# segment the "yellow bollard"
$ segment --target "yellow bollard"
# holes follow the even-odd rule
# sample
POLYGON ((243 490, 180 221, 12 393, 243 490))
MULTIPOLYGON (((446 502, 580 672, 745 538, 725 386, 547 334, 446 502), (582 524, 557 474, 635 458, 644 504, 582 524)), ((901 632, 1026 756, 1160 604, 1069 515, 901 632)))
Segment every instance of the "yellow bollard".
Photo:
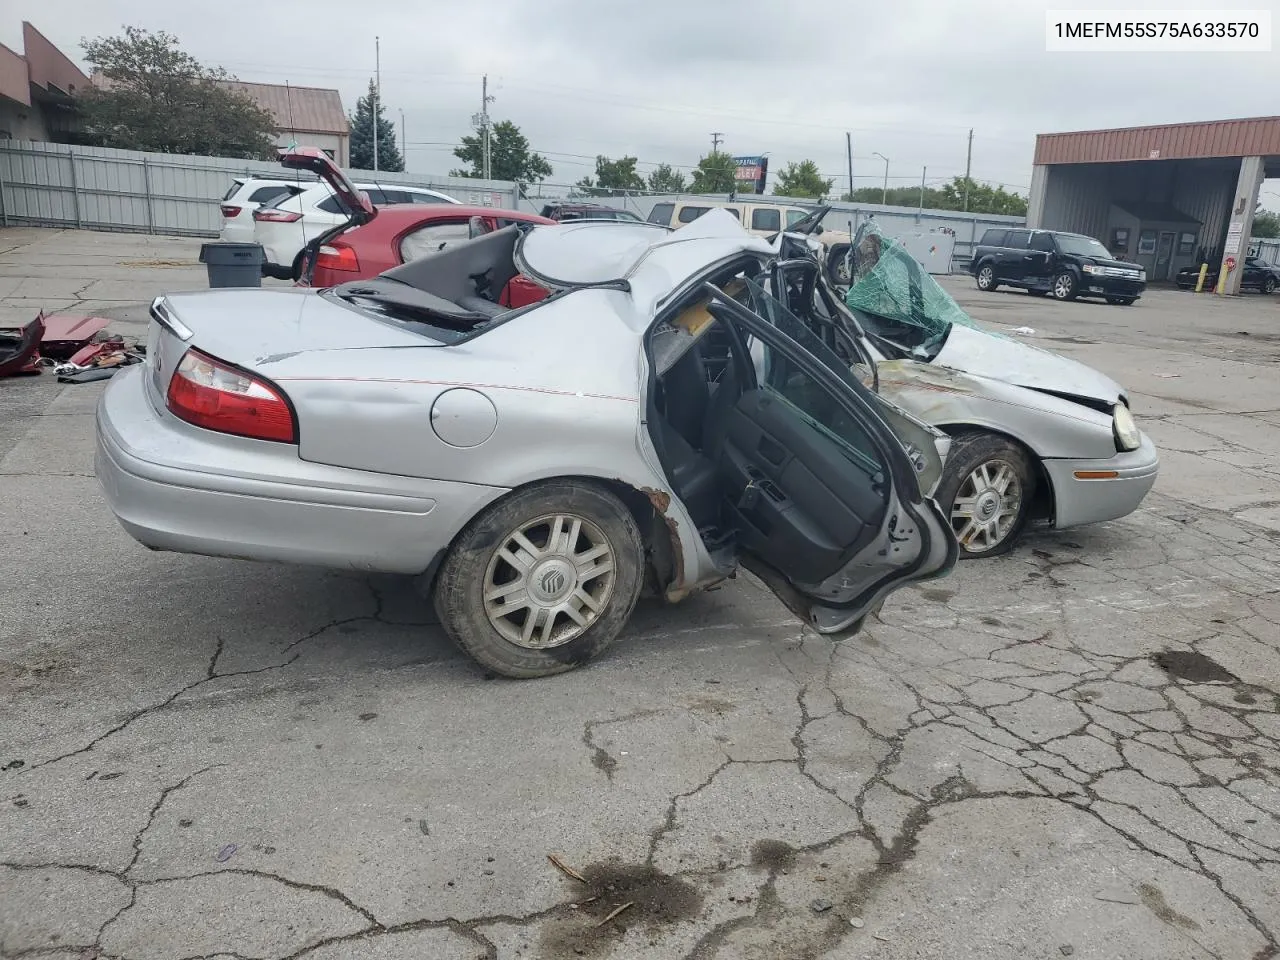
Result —
POLYGON ((1197 283, 1194 292, 1199 293, 1203 291, 1204 284, 1206 279, 1208 267, 1208 263, 1202 263, 1197 283))
POLYGON ((1226 258, 1224 265, 1225 269, 1221 269, 1215 291, 1216 295, 1222 295, 1225 289, 1226 281, 1228 276, 1235 268, 1235 259, 1232 255, 1226 258))

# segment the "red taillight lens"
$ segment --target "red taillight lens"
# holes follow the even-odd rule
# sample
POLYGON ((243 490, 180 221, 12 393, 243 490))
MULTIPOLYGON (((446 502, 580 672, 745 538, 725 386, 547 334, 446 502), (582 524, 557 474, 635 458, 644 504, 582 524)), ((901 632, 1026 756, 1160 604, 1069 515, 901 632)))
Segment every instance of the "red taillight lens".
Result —
POLYGON ((346 272, 359 272, 360 268, 359 260, 355 250, 350 246, 339 243, 331 245, 324 245, 319 248, 316 264, 317 268, 346 272))
POLYGON ((180 419, 206 429, 258 439, 290 443, 296 442, 296 429, 291 408, 282 395, 266 382, 221 362, 195 349, 188 349, 170 380, 167 393, 167 407, 180 419))
POLYGON ((221 212, 224 217, 229 219, 237 217, 240 213, 242 208, 240 206, 223 204, 225 205, 221 205, 221 212))
POLYGON ((288 223, 295 222, 301 219, 300 213, 286 211, 273 208, 264 209, 260 208, 253 213, 253 220, 260 222, 265 222, 288 223))

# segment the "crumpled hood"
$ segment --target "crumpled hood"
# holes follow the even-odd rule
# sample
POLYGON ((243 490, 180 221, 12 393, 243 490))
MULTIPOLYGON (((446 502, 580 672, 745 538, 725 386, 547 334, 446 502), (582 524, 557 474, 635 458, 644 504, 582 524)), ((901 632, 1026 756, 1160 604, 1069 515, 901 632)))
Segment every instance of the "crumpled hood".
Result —
POLYGON ((943 348, 933 361, 933 365, 946 367, 974 375, 1002 381, 1022 387, 1087 398, 1113 405, 1125 396, 1123 388, 1104 374, 1078 362, 1023 343, 953 323, 943 348))

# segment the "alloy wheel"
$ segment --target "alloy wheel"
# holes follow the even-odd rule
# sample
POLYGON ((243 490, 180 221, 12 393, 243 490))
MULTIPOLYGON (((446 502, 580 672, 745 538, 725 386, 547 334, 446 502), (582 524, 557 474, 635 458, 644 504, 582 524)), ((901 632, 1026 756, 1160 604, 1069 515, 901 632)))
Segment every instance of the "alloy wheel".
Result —
POLYGON ((1054 297, 1065 300, 1070 296, 1072 289, 1072 281, 1069 275, 1065 274, 1061 274, 1054 280, 1054 297))
POLYGON ((993 269, 989 266, 983 266, 979 271, 977 279, 979 288, 985 290, 991 286, 993 278, 993 269))
POLYGON ((1013 531, 1021 510, 1023 495, 1022 485, 1017 471, 1012 464, 1002 460, 991 460, 979 465, 964 479, 956 493, 951 510, 952 525, 961 546, 972 552, 986 552, 1004 542, 1013 531))
POLYGON ((562 646, 582 635, 608 607, 616 579, 616 561, 613 547, 599 526, 582 517, 556 513, 526 522, 503 538, 485 570, 484 609, 491 626, 513 644, 530 649, 541 650, 562 646))

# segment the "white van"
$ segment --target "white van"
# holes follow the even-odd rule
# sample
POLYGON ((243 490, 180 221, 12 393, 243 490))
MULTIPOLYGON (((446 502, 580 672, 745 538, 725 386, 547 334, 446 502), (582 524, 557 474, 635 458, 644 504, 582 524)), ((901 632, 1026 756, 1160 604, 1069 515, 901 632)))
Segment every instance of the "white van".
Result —
MULTIPOLYGON (((790 227, 813 212, 813 207, 788 206, 748 200, 728 201, 707 198, 694 201, 664 201, 655 204, 647 218, 651 222, 675 228, 693 221, 711 209, 723 209, 735 215, 749 232, 758 236, 768 236, 790 227)), ((826 259, 831 280, 838 285, 847 285, 849 281, 847 255, 851 240, 848 233, 820 228, 817 235, 827 250, 826 259)))

